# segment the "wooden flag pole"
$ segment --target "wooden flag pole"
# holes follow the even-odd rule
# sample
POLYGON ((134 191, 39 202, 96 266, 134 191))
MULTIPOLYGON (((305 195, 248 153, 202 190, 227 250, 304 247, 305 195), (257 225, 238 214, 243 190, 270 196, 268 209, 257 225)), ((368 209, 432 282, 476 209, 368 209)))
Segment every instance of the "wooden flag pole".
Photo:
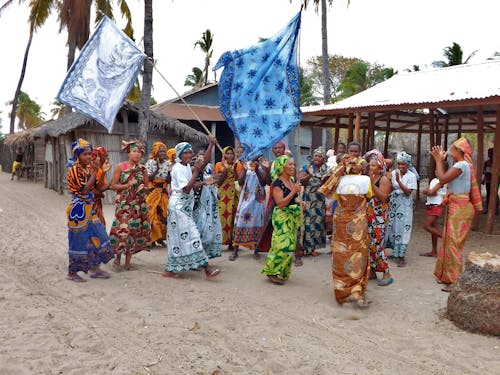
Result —
MULTIPOLYGON (((162 74, 156 67, 154 63, 152 62, 150 58, 147 58, 148 61, 162 78, 169 86, 181 100, 187 107, 193 115, 198 122, 209 136, 213 136, 209 129, 206 126, 198 116, 192 109, 191 107, 177 91, 162 74)), ((222 154, 224 154, 222 147, 217 142, 216 145, 222 154)))

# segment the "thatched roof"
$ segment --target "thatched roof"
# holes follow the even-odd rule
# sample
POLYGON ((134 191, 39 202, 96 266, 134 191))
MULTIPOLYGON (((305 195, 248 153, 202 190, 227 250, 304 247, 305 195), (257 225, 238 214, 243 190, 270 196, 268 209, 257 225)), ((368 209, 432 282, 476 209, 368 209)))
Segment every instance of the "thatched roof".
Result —
POLYGON ((33 129, 29 129, 11 134, 8 135, 5 141, 6 146, 7 145, 13 145, 23 147, 33 142, 31 136, 36 128, 31 128, 33 129))
MULTIPOLYGON (((168 136, 177 137, 184 141, 200 143, 207 143, 208 139, 206 135, 173 118, 169 118, 163 115, 150 111, 149 114, 149 124, 148 131, 156 130, 164 133, 168 136)), ((46 136, 57 137, 78 128, 88 124, 99 124, 98 122, 78 112, 72 112, 63 116, 63 118, 56 120, 50 120, 33 129, 30 139, 32 141, 36 138, 42 138, 46 136)), ((122 108, 128 112, 131 112, 138 116, 139 108, 132 103, 127 101, 122 108)))

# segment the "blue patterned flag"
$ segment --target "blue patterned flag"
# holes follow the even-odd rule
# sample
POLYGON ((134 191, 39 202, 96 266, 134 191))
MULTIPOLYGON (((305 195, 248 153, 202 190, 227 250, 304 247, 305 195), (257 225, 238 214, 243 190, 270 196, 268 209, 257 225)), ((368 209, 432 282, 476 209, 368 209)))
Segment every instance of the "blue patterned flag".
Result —
POLYGON ((131 39, 126 35, 105 15, 94 32, 82 49, 80 54, 69 70, 57 96, 58 100, 102 124, 111 132, 115 118, 133 84, 146 57, 144 53, 138 49, 131 39))
POLYGON ((233 51, 228 51, 223 54, 213 69, 224 67, 218 86, 220 101, 220 110, 229 126, 245 149, 244 159, 251 160, 260 155, 279 141, 295 128, 301 122, 299 70, 297 62, 298 34, 300 28, 301 10, 282 30, 275 35, 251 47, 233 51))

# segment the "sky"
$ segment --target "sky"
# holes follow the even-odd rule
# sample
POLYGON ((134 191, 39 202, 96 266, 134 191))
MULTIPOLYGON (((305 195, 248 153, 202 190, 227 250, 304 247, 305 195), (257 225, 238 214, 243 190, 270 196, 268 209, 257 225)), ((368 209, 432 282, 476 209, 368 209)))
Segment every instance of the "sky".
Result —
MULTIPOLYGON (((463 48, 465 58, 473 51, 478 50, 470 63, 482 62, 500 48, 500 26, 498 19, 500 4, 499 0, 351 0, 349 6, 346 0, 334 0, 328 11, 328 51, 330 55, 339 54, 345 57, 357 57, 372 63, 378 63, 402 71, 415 65, 431 68, 432 61, 443 60, 443 49, 455 42, 463 48)), ((194 44, 206 29, 210 29, 213 35, 213 65, 225 51, 248 47, 257 43, 260 37, 267 38, 280 31, 300 9, 301 0, 154 0, 153 7, 154 56, 157 68, 173 87, 175 91, 157 73, 153 72, 153 97, 160 103, 190 89, 182 84, 194 66, 202 68, 204 64, 204 55, 194 44)), ((57 18, 54 14, 34 36, 22 90, 41 105, 46 119, 50 119, 52 105, 66 74, 67 52, 65 32, 60 33, 57 18)), ((28 0, 21 4, 15 2, 0 15, 0 49, 1 53, 0 106, 1 132, 8 133, 10 106, 5 103, 12 100, 18 82, 28 36, 28 0)), ((321 55, 321 18, 310 5, 303 13, 300 38, 299 63, 304 68, 309 57, 321 55)), ((142 51, 143 15, 142 0, 127 0, 132 12, 136 43, 142 51)), ((123 20, 117 19, 120 29, 124 26, 123 20)))

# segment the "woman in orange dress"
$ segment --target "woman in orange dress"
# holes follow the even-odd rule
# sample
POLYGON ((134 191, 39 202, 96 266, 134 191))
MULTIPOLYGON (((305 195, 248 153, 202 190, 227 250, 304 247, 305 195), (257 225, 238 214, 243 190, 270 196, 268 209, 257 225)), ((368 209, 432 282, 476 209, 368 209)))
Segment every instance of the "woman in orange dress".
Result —
POLYGON ((162 142, 154 142, 152 151, 145 165, 148 175, 148 186, 150 191, 146 198, 146 202, 148 207, 148 214, 151 227, 151 243, 159 247, 165 246, 164 240, 166 240, 166 227, 168 200, 168 189, 170 181, 170 174, 169 169, 170 163, 167 159, 167 146, 162 142))

